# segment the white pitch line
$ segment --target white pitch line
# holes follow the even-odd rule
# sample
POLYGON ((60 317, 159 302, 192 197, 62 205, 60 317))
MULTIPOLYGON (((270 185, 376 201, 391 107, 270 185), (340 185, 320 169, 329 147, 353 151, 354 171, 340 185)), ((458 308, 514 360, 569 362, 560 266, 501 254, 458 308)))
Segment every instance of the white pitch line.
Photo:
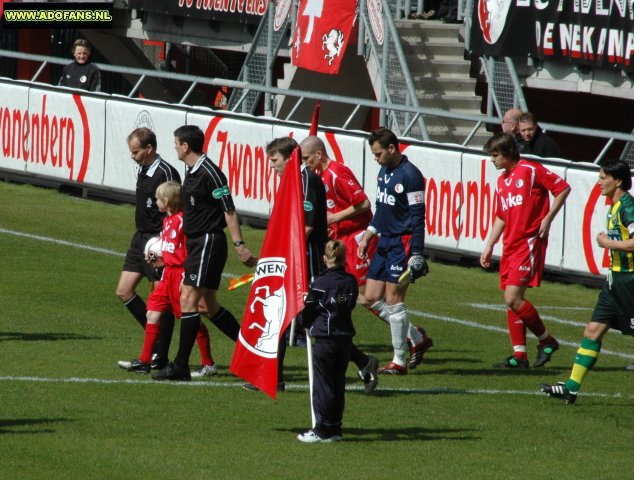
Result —
MULTIPOLYGON (((123 379, 124 380, 70 377, 66 378, 53 378, 22 376, 0 376, 0 381, 7 381, 51 383, 99 384, 106 385, 118 384, 127 385, 148 385, 193 388, 236 388, 240 391, 242 383, 236 382, 217 382, 207 381, 175 382, 123 379)), ((543 395, 540 391, 524 390, 474 389, 456 389, 440 387, 425 388, 395 388, 381 387, 375 391, 394 393, 408 393, 438 395, 446 394, 453 395, 543 395)), ((580 396, 610 398, 633 399, 633 395, 626 395, 619 393, 612 394, 588 392, 579 394, 580 396)), ((295 384, 287 383, 286 391, 309 391, 309 384, 295 384)), ((352 392, 362 392, 362 386, 347 385, 346 390, 352 392)))
MULTIPOLYGON (((509 334, 508 329, 498 327, 491 325, 487 325, 451 317, 432 314, 430 313, 412 310, 409 310, 409 313, 419 317, 442 321, 479 329, 509 334)), ((619 357, 627 359, 634 359, 633 354, 629 354, 602 349, 600 353, 619 357)), ((561 345, 569 346, 575 349, 579 348, 581 344, 574 342, 566 341, 559 338, 555 337, 558 342, 561 345)), ((530 333, 529 337, 535 338, 530 333)))
MULTIPOLYGON (((57 239, 56 238, 32 234, 0 228, 0 234, 7 234, 51 243, 95 252, 119 257, 123 257, 127 254, 109 249, 102 248, 80 243, 57 239)), ((223 273, 223 277, 233 278, 234 275, 227 273, 223 273)))
MULTIPOLYGON (((541 310, 562 310, 585 311, 592 311, 592 308, 585 307, 569 306, 561 306, 537 305, 536 303, 536 309, 541 310)), ((506 305, 502 304, 471 303, 467 305, 475 306, 479 308, 483 308, 491 310, 504 310, 506 305)))
POLYGON ((124 256, 125 254, 113 250, 96 247, 90 245, 78 243, 57 239, 50 237, 43 236, 21 232, 0 228, 0 233, 3 233, 26 238, 43 241, 60 245, 73 247, 114 256, 124 256))
MULTIPOLYGON (((121 257, 125 254, 112 250, 95 247, 89 245, 61 240, 49 237, 31 234, 0 228, 0 233, 8 234, 68 246, 121 257)), ((455 318, 432 314, 425 312, 411 310, 410 314, 425 318, 459 324, 464 326, 508 334, 508 329, 478 323, 455 318)), ((620 352, 615 352, 604 349, 600 353, 618 356, 627 359, 633 359, 633 355, 620 352)), ((570 346, 577 349, 580 345, 575 342, 569 342, 558 339, 560 344, 570 346)), ((227 278, 231 278, 237 276, 230 273, 224 272, 222 276, 227 278)), ((472 304, 480 308, 484 305, 488 308, 492 304, 472 304)), ((505 309, 501 305, 501 310, 505 309)), ((550 317, 543 317, 546 319, 550 317)), ((583 327, 585 325, 579 324, 583 327)))
MULTIPOLYGON (((583 330, 589 320, 587 319, 583 322, 577 322, 549 315, 540 315, 542 320, 554 323, 578 327, 583 330)), ((469 303, 468 305, 476 308, 494 311, 505 312, 506 305, 469 303)), ((615 330, 610 330, 612 334, 622 335, 621 331, 615 330)), ((543 308, 555 308, 553 307, 540 307, 536 305, 535 307, 539 310, 543 308)), ((578 309, 578 307, 567 307, 564 309, 578 309)), ((592 311, 592 309, 583 308, 585 310, 592 311)))
MULTIPOLYGON (((578 322, 565 319, 549 315, 539 315, 543 320, 551 322, 565 325, 578 327, 583 329, 586 325, 588 318, 583 322, 578 322)), ((492 311, 505 312, 505 305, 474 303, 470 303, 466 305, 476 308, 492 311)), ((540 310, 545 307, 540 307, 536 305, 536 309, 540 310)), ((618 332, 614 330, 614 332, 620 333, 618 332)))

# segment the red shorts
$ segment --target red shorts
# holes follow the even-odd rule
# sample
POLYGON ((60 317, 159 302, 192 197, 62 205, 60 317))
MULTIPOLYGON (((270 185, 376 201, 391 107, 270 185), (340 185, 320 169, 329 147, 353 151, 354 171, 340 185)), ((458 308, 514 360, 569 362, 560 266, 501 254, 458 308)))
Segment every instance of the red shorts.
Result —
POLYGON ((177 317, 181 317, 180 300, 180 290, 184 277, 184 267, 177 267, 165 266, 162 278, 156 288, 149 297, 147 303, 147 310, 159 312, 171 312, 177 317))
POLYGON ((535 237, 521 244, 507 254, 503 254, 500 264, 500 287, 503 291, 507 285, 517 286, 536 287, 540 286, 542 280, 544 269, 547 244, 547 239, 542 239, 535 237))
POLYGON ((358 257, 357 253, 359 241, 362 239, 366 230, 360 230, 337 238, 346 244, 346 261, 345 270, 355 276, 358 286, 363 286, 366 282, 367 276, 369 269, 370 262, 374 255, 378 244, 378 237, 374 236, 369 245, 366 258, 363 259, 358 257))

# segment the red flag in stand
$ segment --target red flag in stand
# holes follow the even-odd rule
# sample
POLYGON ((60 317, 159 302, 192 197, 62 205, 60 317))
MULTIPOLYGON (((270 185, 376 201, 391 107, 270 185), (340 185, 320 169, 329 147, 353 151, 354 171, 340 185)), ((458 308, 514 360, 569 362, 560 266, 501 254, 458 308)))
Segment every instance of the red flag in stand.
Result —
POLYGON ((320 104, 320 100, 318 100, 314 109, 309 132, 309 136, 317 136, 318 127, 319 119, 320 104))
POLYGON ((284 170, 274 204, 244 314, 240 332, 230 367, 232 373, 246 380, 275 399, 277 388, 277 359, 279 340, 304 304, 304 295, 308 289, 305 232, 299 149, 296 149, 284 170))
POLYGON ((322 73, 337 74, 344 55, 356 16, 356 0, 300 0, 292 50, 292 61, 295 66, 304 68, 322 73))

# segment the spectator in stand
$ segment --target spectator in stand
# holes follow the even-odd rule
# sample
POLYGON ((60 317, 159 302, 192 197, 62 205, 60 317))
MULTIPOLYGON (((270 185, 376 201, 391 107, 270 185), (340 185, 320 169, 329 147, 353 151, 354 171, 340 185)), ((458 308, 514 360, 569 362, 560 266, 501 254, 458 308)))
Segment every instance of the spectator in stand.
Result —
POLYGON ((441 0, 440 3, 437 15, 434 17, 441 19, 443 23, 448 24, 460 24, 464 22, 458 18, 458 0, 441 0))
POLYGON ((90 43, 84 39, 78 39, 73 43, 72 53, 74 57, 74 61, 64 67, 58 85, 63 86, 81 89, 94 92, 101 92, 101 76, 99 68, 90 62, 91 48, 90 43))
POLYGON ((528 112, 521 115, 518 121, 518 128, 525 145, 520 149, 520 153, 525 154, 531 154, 540 157, 561 157, 561 152, 555 141, 543 132, 538 125, 536 117, 531 113, 528 112))
POLYGON ((504 113, 502 123, 502 128, 503 132, 508 133, 513 136, 516 142, 519 151, 522 151, 526 144, 522 138, 519 129, 519 119, 523 114, 522 110, 518 109, 510 109, 504 113))
POLYGON ((440 0, 426 0, 424 7, 424 12, 413 12, 409 15, 409 19, 426 20, 434 20, 438 18, 437 16, 440 6, 440 0))

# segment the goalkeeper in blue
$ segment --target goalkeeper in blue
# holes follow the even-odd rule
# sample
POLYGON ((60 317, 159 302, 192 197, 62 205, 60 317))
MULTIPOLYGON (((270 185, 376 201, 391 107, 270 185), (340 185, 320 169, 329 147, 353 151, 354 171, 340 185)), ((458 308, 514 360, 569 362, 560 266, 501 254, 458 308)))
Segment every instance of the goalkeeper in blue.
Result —
MULTIPOLYGON (((423 255, 425 235, 425 184, 423 174, 400 152, 398 139, 392 131, 386 128, 379 128, 370 134, 368 141, 372 154, 381 168, 377 177, 376 211, 358 247, 358 255, 363 259, 370 241, 377 235, 379 239, 378 247, 370 265, 364 296, 361 300, 367 308, 376 311, 387 309, 394 353, 393 359, 385 366, 379 369, 378 374, 407 375, 407 344, 406 340, 410 325, 407 308, 404 302, 409 283, 428 273, 428 267, 423 255)), ((410 358, 410 368, 415 368, 421 361, 428 346, 417 348, 410 358)))

